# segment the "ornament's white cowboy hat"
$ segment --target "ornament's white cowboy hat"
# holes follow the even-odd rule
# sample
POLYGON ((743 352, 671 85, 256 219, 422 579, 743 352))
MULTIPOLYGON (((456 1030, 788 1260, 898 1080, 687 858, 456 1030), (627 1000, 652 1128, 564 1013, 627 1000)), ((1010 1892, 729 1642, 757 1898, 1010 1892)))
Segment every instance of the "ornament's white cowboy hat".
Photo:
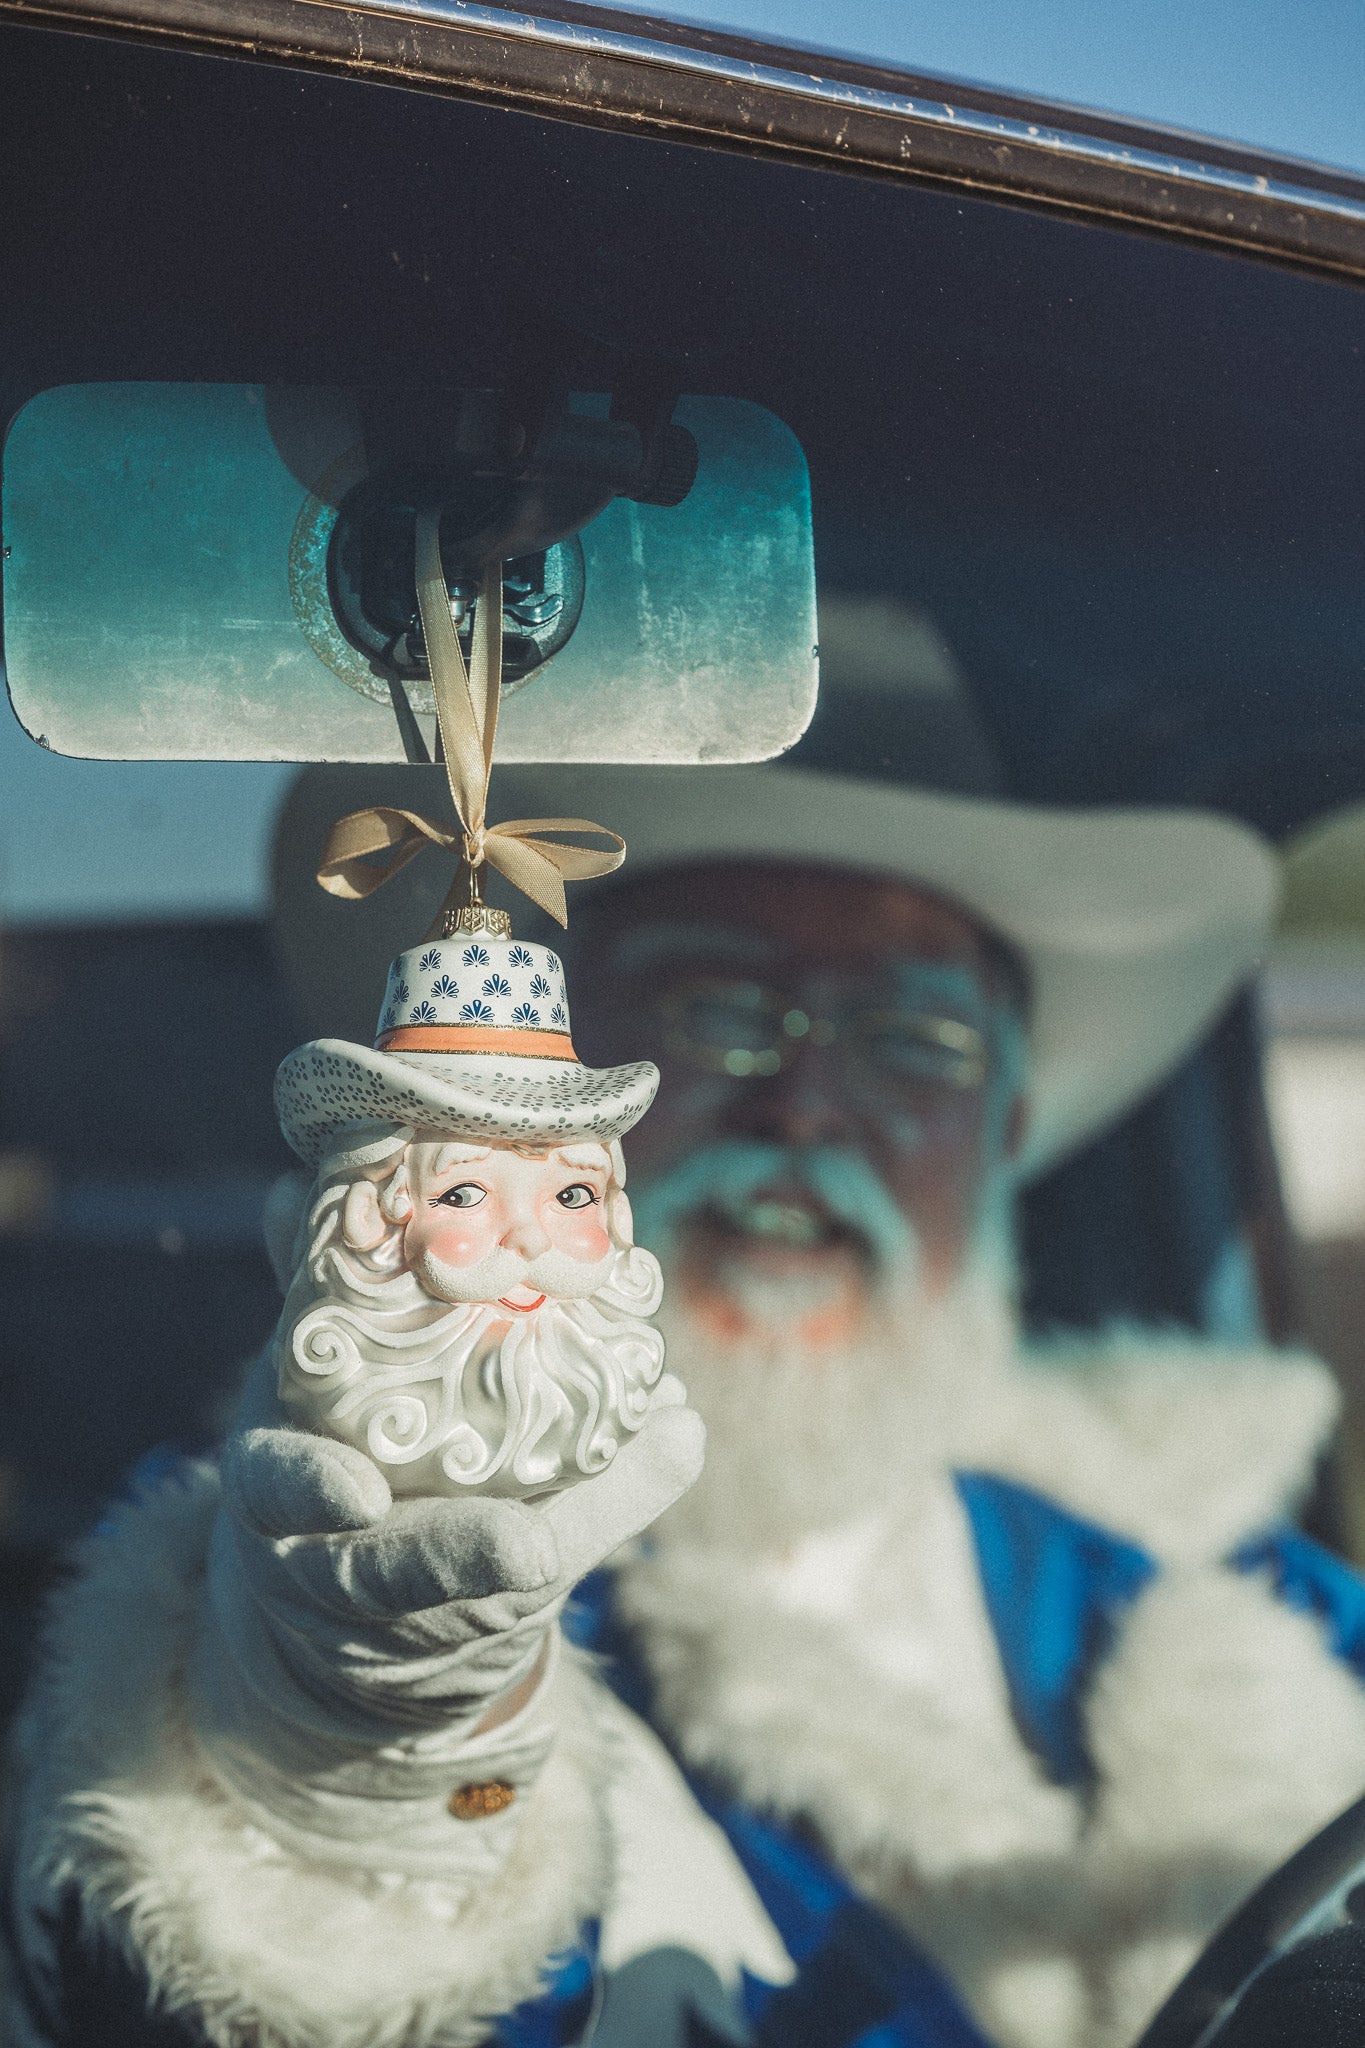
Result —
POLYGON ((391 966, 373 1048, 329 1038, 303 1045, 286 1058, 277 1073, 275 1097, 281 1128, 294 1151, 312 1166, 343 1142, 352 1147, 365 1136, 357 1127, 398 1124, 467 1139, 554 1145, 590 1139, 607 1143, 625 1133, 648 1109, 658 1085, 658 1071, 646 1061, 597 1071, 581 1064, 573 1047, 563 967, 548 947, 513 941, 500 912, 480 911, 467 920, 469 928, 401 952, 391 966))
POLYGON ((1019 1170, 1033 1176, 1104 1128, 1168 1074, 1259 962, 1268 941, 1278 900, 1278 866, 1270 847, 1251 831, 1224 818, 1191 810, 1061 810, 935 793, 798 767, 761 765, 716 768, 510 767, 500 770, 500 796, 510 809, 536 813, 549 796, 584 816, 608 815, 630 848, 626 884, 663 868, 749 860, 784 861, 904 880, 948 900, 1007 943, 1023 961, 1030 981, 1030 1121, 1019 1170))

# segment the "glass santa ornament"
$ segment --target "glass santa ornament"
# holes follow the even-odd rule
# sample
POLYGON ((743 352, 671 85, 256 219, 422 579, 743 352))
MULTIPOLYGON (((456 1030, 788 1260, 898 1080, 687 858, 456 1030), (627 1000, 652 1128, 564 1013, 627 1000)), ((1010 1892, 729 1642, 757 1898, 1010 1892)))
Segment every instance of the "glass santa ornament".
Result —
POLYGON ((391 966, 374 1048, 325 1039, 301 1047, 281 1065, 275 1095, 286 1140, 318 1173, 295 1247, 293 1276, 275 1342, 280 1398, 296 1424, 333 1436, 372 1457, 396 1495, 473 1492, 531 1498, 600 1472, 647 1417, 663 1376, 663 1340, 648 1321, 663 1292, 658 1262, 634 1242, 620 1139, 651 1105, 659 1075, 648 1062, 593 1071, 574 1053, 562 963, 547 947, 513 941, 507 916, 476 902, 450 917, 447 935, 402 952, 391 966))

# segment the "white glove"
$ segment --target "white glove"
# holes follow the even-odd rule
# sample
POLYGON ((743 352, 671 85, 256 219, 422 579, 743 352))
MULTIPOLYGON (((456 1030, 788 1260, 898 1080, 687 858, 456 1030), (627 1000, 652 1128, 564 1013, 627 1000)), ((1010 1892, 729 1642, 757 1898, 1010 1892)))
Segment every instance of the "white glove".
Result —
POLYGON ((381 1472, 363 1453, 285 1422, 268 1353, 254 1369, 223 1455, 224 1497, 212 1538, 203 1626, 191 1688, 196 1729, 216 1772, 270 1837, 307 1858, 467 1885, 492 1875, 506 1854, 519 1819, 518 1800, 533 1784, 555 1739, 560 1611, 577 1581, 661 1514, 698 1477, 705 1435, 677 1380, 666 1374, 655 1391, 650 1418, 604 1472, 536 1504, 477 1497, 394 1500, 381 1472))

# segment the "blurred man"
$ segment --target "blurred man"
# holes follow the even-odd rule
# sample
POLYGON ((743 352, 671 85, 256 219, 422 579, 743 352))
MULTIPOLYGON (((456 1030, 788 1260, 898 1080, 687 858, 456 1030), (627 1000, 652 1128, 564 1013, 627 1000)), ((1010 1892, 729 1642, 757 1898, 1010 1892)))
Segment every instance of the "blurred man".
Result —
POLYGON ((701 1481, 647 1429, 609 1470, 545 1504, 471 1522, 467 1503, 388 1504, 285 1416, 259 1373, 228 1445, 222 1498, 243 1563, 218 1589, 280 1661, 226 1673, 211 1731, 183 1691, 203 1628, 201 1573, 219 1482, 203 1474, 125 1511, 55 1615, 52 1660, 27 1714, 15 1886, 25 2040, 75 2043, 81 2014, 121 2000, 129 2042, 309 2045, 593 2040, 595 2048, 753 2040, 797 2048, 1124 2048, 1229 1908, 1365 1780, 1365 1693, 1330 1635, 1355 1582, 1297 1537, 1277 1535, 1334 1420, 1331 1385, 1313 1363, 1135 1334, 1023 1356, 1013 1307, 1012 1206, 1022 1180, 1100 1128, 1167 1072, 1258 958, 1274 903, 1272 860, 1248 833, 1196 815, 1035 813, 780 769, 508 773, 499 796, 509 816, 574 810, 618 826, 632 848, 628 877, 578 912, 569 985, 589 1058, 658 1061, 660 1100, 629 1142, 638 1233, 663 1260, 668 1358, 709 1428, 701 1481), (473 1726, 431 1713, 580 1581, 570 1631, 602 1655, 604 1679, 551 1654, 473 1726), (315 1683, 290 1692, 289 1748, 269 1799, 244 1813, 232 1777, 260 1783, 252 1704, 287 1685, 302 1642, 315 1683), (433 1805, 419 1867, 395 1867, 395 1814, 449 1779, 449 1852, 433 1805), (336 1703, 334 1666, 364 1675, 364 1720, 336 1703), (672 1500, 645 1543, 582 1575, 672 1500), (132 1677, 107 1653, 135 1644, 132 1677))
POLYGON ((1259 951, 1274 895, 1268 859, 1249 837, 1206 818, 1038 813, 772 769, 714 772, 699 802, 682 772, 634 796, 619 770, 582 776, 571 801, 618 820, 631 845, 630 875, 579 915, 581 1038, 595 1056, 649 1055, 662 1069, 659 1099, 631 1148, 637 1228, 664 1260, 667 1353, 709 1429, 704 1475, 616 1576, 610 1633, 647 1681, 652 1718, 700 1780, 783 1822, 931 1951, 989 2038, 1000 2043, 1129 2043, 1227 1910, 1365 1781, 1365 1712, 1355 1681, 1323 1656, 1313 1625, 1277 1604, 1238 1546, 1293 1509, 1335 1413, 1327 1376, 1310 1362, 1137 1333, 1021 1354, 1015 1306, 1013 1204, 1021 1183, 1143 1093, 1205 1025, 1259 951))

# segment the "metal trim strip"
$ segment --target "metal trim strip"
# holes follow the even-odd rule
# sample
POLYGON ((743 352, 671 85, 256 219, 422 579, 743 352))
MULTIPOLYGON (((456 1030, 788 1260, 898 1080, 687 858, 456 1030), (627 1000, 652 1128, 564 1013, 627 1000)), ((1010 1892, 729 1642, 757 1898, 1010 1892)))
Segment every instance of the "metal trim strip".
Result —
POLYGON ((783 58, 816 62, 811 53, 752 45, 702 31, 688 44, 683 24, 642 23, 653 35, 609 27, 587 7, 552 16, 505 9, 476 0, 152 0, 0 0, 0 19, 87 32, 105 32, 495 100, 519 110, 881 175, 894 175, 1097 220, 1174 234, 1346 276, 1365 277, 1365 180, 1210 142, 1208 155, 1182 153, 1187 138, 1095 116, 1093 130, 1067 124, 1088 117, 1019 101, 1010 113, 1008 96, 954 86, 931 98, 924 80, 905 81, 915 90, 858 81, 856 63, 830 58, 828 72, 795 68, 783 58))
POLYGON ((1365 223, 1365 186, 1358 197, 1334 192, 1329 187, 1300 185, 1229 166, 1142 147, 969 106, 960 100, 930 99, 809 73, 800 73, 675 43, 611 33, 594 26, 551 17, 521 14, 467 0, 366 0, 369 11, 503 34, 578 51, 626 56, 642 62, 708 75, 739 85, 751 86, 1035 149, 1043 149, 1284 204, 1311 204, 1346 219, 1365 223))

